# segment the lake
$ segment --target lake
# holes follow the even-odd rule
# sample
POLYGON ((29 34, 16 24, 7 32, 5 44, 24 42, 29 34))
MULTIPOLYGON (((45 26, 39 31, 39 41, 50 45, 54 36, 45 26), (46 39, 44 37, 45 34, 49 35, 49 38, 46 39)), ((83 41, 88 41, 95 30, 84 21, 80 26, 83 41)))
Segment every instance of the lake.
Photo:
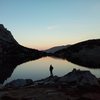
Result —
POLYGON ((70 73, 73 69, 74 68, 82 70, 88 70, 92 72, 96 77, 100 77, 100 69, 92 69, 84 67, 79 66, 71 63, 66 60, 58 59, 49 57, 45 57, 43 58, 42 58, 35 60, 27 62, 17 66, 14 70, 10 78, 9 78, 4 82, 7 83, 13 80, 18 79, 28 79, 37 80, 48 77, 50 75, 49 72, 49 65, 50 67, 51 63, 54 68, 53 73, 55 74, 53 75, 62 76, 68 73, 69 71, 70 73))

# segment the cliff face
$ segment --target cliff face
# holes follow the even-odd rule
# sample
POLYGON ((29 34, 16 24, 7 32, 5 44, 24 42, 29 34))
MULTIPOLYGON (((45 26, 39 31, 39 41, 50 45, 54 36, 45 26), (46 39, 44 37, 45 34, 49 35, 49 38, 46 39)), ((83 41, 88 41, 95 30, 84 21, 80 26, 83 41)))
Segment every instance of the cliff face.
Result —
POLYGON ((0 44, 1 42, 4 43, 2 42, 10 43, 17 44, 17 42, 12 35, 10 31, 8 31, 1 23, 0 25, 0 44))

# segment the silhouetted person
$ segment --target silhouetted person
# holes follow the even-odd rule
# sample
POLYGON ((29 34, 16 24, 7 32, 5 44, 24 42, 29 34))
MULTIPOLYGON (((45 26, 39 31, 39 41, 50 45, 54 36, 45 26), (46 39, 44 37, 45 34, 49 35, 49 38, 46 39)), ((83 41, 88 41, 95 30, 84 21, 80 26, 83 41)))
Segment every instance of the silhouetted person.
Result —
POLYGON ((49 69, 50 73, 50 76, 53 76, 53 66, 51 64, 49 69))

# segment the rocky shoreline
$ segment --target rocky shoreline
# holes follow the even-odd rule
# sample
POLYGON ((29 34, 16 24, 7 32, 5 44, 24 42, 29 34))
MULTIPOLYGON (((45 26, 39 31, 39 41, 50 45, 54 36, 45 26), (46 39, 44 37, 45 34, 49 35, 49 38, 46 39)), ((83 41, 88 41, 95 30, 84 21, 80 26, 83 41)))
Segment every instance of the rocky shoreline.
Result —
POLYGON ((13 80, 12 82, 8 83, 7 84, 3 86, 1 84, 0 89, 0 100, 48 100, 46 99, 51 100, 100 100, 100 80, 93 75, 90 71, 84 71, 73 69, 72 72, 70 72, 67 74, 61 77, 55 76, 50 76, 46 78, 36 81, 34 81, 30 79, 21 79, 13 80))

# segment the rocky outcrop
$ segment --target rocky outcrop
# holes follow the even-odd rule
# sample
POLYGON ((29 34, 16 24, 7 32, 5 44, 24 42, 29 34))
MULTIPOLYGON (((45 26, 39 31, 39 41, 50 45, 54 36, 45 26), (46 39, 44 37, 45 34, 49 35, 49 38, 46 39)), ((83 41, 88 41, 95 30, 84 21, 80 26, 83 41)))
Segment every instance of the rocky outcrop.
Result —
POLYGON ((70 72, 67 74, 61 77, 56 76, 52 76, 48 77, 47 78, 32 82, 32 80, 25 80, 21 79, 15 80, 11 82, 6 84, 5 86, 8 87, 12 87, 12 88, 16 87, 20 87, 32 84, 32 85, 36 87, 39 86, 55 87, 63 86, 68 87, 72 86, 77 87, 87 87, 96 86, 100 86, 100 84, 97 78, 92 74, 91 73, 90 71, 84 71, 73 69, 72 72, 70 72))
POLYGON ((99 86, 99 82, 97 78, 89 71, 84 71, 73 69, 72 72, 70 72, 67 74, 61 77, 56 76, 50 77, 40 80, 36 82, 35 83, 39 85, 44 85, 47 86, 45 85, 52 86, 62 85, 71 86, 84 86, 82 87, 87 86, 99 86))
POLYGON ((82 86, 99 86, 99 83, 97 78, 92 74, 91 73, 90 71, 82 71, 74 69, 73 70, 73 71, 67 74, 62 77, 61 77, 59 81, 63 83, 68 83, 66 84, 70 85, 73 84, 71 85, 82 86))
POLYGON ((48 77, 47 78, 36 81, 34 83, 35 86, 41 85, 46 86, 54 86, 58 84, 56 84, 59 79, 59 77, 57 76, 52 76, 54 77, 50 76, 48 77))

